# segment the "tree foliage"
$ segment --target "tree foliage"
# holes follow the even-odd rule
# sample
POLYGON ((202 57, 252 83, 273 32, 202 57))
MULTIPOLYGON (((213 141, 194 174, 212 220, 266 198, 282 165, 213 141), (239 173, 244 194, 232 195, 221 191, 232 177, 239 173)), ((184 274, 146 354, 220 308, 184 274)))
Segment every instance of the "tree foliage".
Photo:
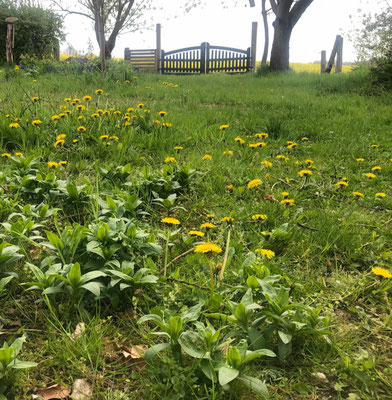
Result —
POLYGON ((362 62, 371 61, 384 56, 392 50, 392 5, 386 3, 387 5, 385 9, 376 14, 366 13, 361 16, 361 26, 351 31, 349 35, 355 46, 358 56, 358 61, 362 62))
MULTIPOLYGON (((38 5, 22 1, 0 0, 0 21, 2 21, 0 25, 0 42, 5 50, 5 45, 7 33, 7 25, 3 20, 8 17, 17 17, 18 21, 15 26, 14 55, 15 62, 18 62, 21 55, 29 55, 41 58, 53 54, 53 49, 57 44, 59 39, 64 37, 62 30, 62 19, 52 11, 45 9, 38 5)), ((5 51, 0 51, 0 62, 5 62, 5 51)))

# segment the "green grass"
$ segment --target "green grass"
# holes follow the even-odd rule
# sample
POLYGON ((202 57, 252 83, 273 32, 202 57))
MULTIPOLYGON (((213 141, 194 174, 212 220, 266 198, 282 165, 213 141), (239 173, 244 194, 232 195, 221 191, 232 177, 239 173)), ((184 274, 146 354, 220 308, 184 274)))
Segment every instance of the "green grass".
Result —
MULTIPOLYGON (((389 343, 391 337, 390 280, 371 273, 374 265, 389 269, 391 257, 392 192, 390 188, 392 173, 392 94, 369 95, 366 71, 360 70, 337 76, 289 73, 257 77, 252 75, 164 76, 139 74, 134 76, 87 74, 40 74, 28 77, 22 70, 0 74, 0 152, 7 153, 23 152, 24 157, 0 158, 0 240, 16 245, 24 258, 0 266, 0 279, 11 273, 17 274, 0 298, 0 343, 24 332, 28 339, 19 358, 39 363, 38 368, 19 370, 8 391, 10 398, 26 399, 39 389, 56 383, 69 387, 81 377, 94 387, 94 399, 184 398, 213 399, 260 398, 235 381, 228 392, 202 376, 197 359, 183 355, 181 363, 165 352, 142 370, 124 357, 123 346, 153 345, 163 340, 151 334, 154 324, 136 324, 139 317, 165 309, 179 315, 202 300, 205 304, 198 320, 218 327, 224 324, 205 315, 212 312, 228 313, 230 301, 241 302, 249 275, 264 279, 266 266, 290 295, 290 302, 321 309, 320 316, 330 318, 330 336, 304 335, 294 341, 292 352, 287 358, 260 359, 248 364, 243 372, 266 382, 272 399, 389 399, 392 388, 389 343), (102 284, 100 300, 90 293, 66 292, 44 296, 38 291, 26 291, 26 284, 35 279, 26 262, 46 271, 51 264, 63 264, 58 272, 65 277, 73 263, 80 262, 83 272, 114 269, 113 260, 133 262, 135 271, 146 266, 155 277, 164 266, 166 236, 172 231, 167 257, 170 261, 201 241, 186 235, 191 230, 200 230, 210 213, 217 228, 207 232, 208 240, 220 246, 224 251, 212 257, 191 252, 168 267, 168 280, 160 277, 156 285, 135 285, 135 290, 110 288, 108 277, 95 279, 102 284), (73 223, 82 225, 89 231, 77 241, 73 236, 63 250, 49 247, 46 230, 70 238, 73 223), (224 261, 228 230, 231 234, 225 276, 219 285, 215 266, 224 261), (63 98, 80 98, 90 94, 92 102, 80 102, 88 108, 80 112, 63 98), (249 260, 260 247, 276 252, 272 260, 259 255, 253 265, 249 260), (182 281, 210 288, 210 267, 214 273, 215 297, 204 289, 178 282, 182 281), (180 227, 164 227, 160 220, 167 216, 180 219, 180 227), (132 106, 131 115, 143 115, 127 127, 122 116, 132 106), (84 320, 87 331, 79 338, 72 337, 77 323, 84 320), (16 220, 38 224, 31 229, 9 228, 16 220), (142 200, 135 214, 130 206, 131 194, 142 200), (280 204, 285 190, 294 201, 293 207, 280 204), (48 161, 67 161, 67 166, 49 170, 48 161), (122 229, 122 222, 135 225, 137 237, 122 229), (65 111, 63 105, 73 113, 54 122, 50 117, 65 111), (105 259, 92 249, 93 237, 105 252, 105 259), (58 134, 66 134, 64 146, 53 147, 58 134), (373 180, 365 176, 374 166, 382 167, 373 180), (92 112, 112 109, 110 114, 91 119, 92 112), (33 209, 43 204, 49 205, 46 216, 33 209), (267 214, 267 221, 254 222, 253 214, 267 214), (253 178, 263 182, 254 189, 246 187, 253 178), (177 195, 171 206, 163 200, 173 193, 177 195), (226 215, 234 218, 232 226, 220 221, 226 215), (17 129, 8 128, 17 116, 21 120, 17 129), (249 144, 265 141, 266 147, 249 148, 249 144), (37 159, 36 165, 20 165, 28 158, 37 159), (98 227, 106 228, 105 239, 99 239, 98 227), (70 193, 69 181, 76 184, 77 194, 70 193), (300 177, 300 170, 311 170, 311 176, 300 177), (30 122, 36 118, 43 122, 36 128, 30 122), (175 157, 176 164, 163 162, 168 157, 175 157), (76 130, 81 124, 88 129, 84 134, 76 130), (347 177, 348 186, 335 186, 347 177), (234 138, 241 137, 246 143, 240 146, 234 138), (267 131, 268 139, 254 136, 267 131), (362 192, 363 198, 354 197, 353 192, 362 192), (93 94, 96 89, 103 89, 103 95, 93 94), (118 139, 99 139, 104 134, 118 139), (385 198, 376 197, 376 193, 387 193, 385 198), (288 140, 298 145, 288 149, 288 140), (271 169, 260 162, 271 161, 271 169), (202 160, 205 154, 211 155, 211 160, 202 160), (276 159, 283 154, 288 160, 276 159), (160 118, 159 111, 168 113, 160 118)), ((246 332, 227 323, 222 337, 236 345, 248 337, 246 332)), ((253 291, 259 305, 267 307, 260 288, 253 291)), ((277 352, 275 339, 267 346, 277 352)))

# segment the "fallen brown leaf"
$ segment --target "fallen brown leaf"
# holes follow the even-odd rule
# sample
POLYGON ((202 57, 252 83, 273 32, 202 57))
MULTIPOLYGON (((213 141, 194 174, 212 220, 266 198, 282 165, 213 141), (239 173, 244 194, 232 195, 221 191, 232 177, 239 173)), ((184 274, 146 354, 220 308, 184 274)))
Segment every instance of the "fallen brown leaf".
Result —
POLYGON ((68 397, 69 396, 69 392, 68 388, 65 387, 58 384, 41 389, 39 389, 36 394, 46 400, 55 399, 64 399, 68 397))
POLYGON ((122 354, 126 360, 127 361, 136 365, 140 367, 145 367, 144 354, 147 351, 148 347, 147 345, 136 345, 131 347, 116 343, 117 347, 120 349, 122 354))
POLYGON ((93 391, 92 387, 86 380, 82 379, 77 379, 74 383, 72 387, 72 391, 71 398, 74 400, 88 400, 91 398, 93 391))

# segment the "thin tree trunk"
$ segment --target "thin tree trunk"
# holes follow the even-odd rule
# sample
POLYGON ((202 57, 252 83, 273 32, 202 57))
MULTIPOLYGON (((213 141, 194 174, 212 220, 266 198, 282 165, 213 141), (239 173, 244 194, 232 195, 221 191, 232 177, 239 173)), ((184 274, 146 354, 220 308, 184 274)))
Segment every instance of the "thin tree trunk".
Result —
POLYGON ((261 64, 266 66, 267 62, 269 47, 269 31, 267 15, 266 6, 266 0, 262 0, 262 14, 264 29, 264 39, 265 37, 264 44, 264 49, 261 64))

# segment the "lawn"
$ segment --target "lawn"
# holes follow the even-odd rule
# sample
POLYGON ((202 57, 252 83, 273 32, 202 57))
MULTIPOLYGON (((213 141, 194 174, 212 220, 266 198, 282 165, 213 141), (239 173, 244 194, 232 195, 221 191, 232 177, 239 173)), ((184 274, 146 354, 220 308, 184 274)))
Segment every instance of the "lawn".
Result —
POLYGON ((0 399, 28 399, 33 395, 81 398, 74 382, 83 382, 91 399, 351 399, 390 399, 392 391, 391 321, 392 125, 392 94, 368 94, 368 73, 362 69, 339 75, 297 73, 256 75, 167 76, 132 73, 114 63, 105 77, 95 72, 76 70, 42 73, 32 69, 0 71, 0 331, 0 399))

